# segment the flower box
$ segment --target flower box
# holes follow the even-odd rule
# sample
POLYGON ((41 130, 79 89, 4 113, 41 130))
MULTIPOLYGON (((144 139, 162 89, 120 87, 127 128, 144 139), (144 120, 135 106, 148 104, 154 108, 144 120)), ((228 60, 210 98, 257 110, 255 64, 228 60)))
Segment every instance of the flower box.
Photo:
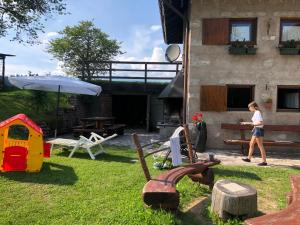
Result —
POLYGON ((229 47, 229 54, 236 55, 246 55, 247 53, 247 52, 245 47, 231 47, 233 46, 229 47))
POLYGON ((283 55, 299 55, 299 48, 291 48, 279 47, 280 54, 283 55))
POLYGON ((255 55, 257 50, 257 48, 251 47, 249 48, 247 48, 247 55, 255 55))

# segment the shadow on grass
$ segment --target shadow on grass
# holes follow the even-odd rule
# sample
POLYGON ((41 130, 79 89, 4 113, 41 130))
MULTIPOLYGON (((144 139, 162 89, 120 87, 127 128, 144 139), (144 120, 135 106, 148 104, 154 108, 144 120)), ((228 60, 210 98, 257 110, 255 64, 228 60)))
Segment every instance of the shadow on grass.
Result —
POLYGON ((218 175, 224 178, 228 177, 231 178, 235 177, 238 178, 244 178, 248 179, 257 180, 261 181, 262 180, 257 174, 250 172, 241 171, 232 169, 217 168, 213 168, 215 175, 218 175))
POLYGON ((265 215, 262 211, 257 211, 254 216, 250 217, 244 216, 236 216, 232 215, 228 217, 229 221, 223 220, 217 216, 217 214, 210 212, 211 201, 211 197, 205 197, 198 200, 197 200, 192 204, 184 211, 183 212, 179 211, 176 212, 177 218, 182 221, 188 221, 190 225, 191 224, 203 224, 207 225, 220 224, 245 224, 242 222, 248 219, 265 215))
POLYGON ((0 173, 0 176, 11 180, 28 183, 48 184, 63 185, 73 185, 78 179, 78 178, 74 171, 72 167, 62 165, 54 163, 45 162, 44 161, 43 166, 41 171, 37 173, 21 172, 10 172, 0 173))
MULTIPOLYGON (((113 155, 108 153, 105 153, 97 155, 95 160, 98 161, 106 161, 110 162, 114 161, 115 162, 128 163, 132 163, 132 164, 136 162, 136 158, 129 157, 125 156, 117 155, 113 155)), ((72 158, 89 159, 91 159, 88 153, 86 152, 75 152, 72 158)), ((62 151, 56 154, 58 156, 68 157, 70 153, 70 151, 62 151)))
POLYGON ((210 197, 204 197, 194 202, 195 203, 190 204, 186 210, 182 211, 179 211, 175 214, 177 214, 177 218, 182 221, 188 221, 190 225, 191 224, 198 224, 213 225, 213 222, 211 218, 210 219, 207 210, 207 208, 210 204, 210 197))

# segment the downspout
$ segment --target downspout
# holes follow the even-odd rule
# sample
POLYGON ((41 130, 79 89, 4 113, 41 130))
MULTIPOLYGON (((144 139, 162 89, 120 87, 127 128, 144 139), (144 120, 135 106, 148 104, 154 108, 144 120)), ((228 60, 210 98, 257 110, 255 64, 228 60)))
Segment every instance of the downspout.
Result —
MULTIPOLYGON (((190 46, 189 46, 190 26, 187 13, 185 15, 183 14, 179 11, 172 5, 171 0, 160 0, 168 7, 183 20, 184 32, 184 37, 185 35, 183 42, 184 46, 183 63, 184 79, 183 108, 183 123, 185 124, 187 120, 186 118, 187 112, 187 100, 188 94, 187 96, 188 90, 188 84, 187 86, 188 80, 188 74, 189 50, 190 46)), ((187 0, 188 7, 189 9, 190 1, 190 0, 187 0)))

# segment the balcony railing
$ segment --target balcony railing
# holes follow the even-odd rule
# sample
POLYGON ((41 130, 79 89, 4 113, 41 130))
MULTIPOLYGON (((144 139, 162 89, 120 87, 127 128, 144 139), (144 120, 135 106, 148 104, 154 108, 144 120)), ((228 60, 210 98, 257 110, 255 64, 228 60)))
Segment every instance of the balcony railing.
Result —
POLYGON ((151 62, 129 61, 101 61, 101 63, 106 64, 105 68, 96 70, 100 72, 100 74, 91 76, 91 80, 106 80, 110 83, 118 81, 129 82, 143 82, 146 84, 152 82, 168 82, 172 80, 181 69, 182 62, 176 62, 172 63, 166 62, 151 62))

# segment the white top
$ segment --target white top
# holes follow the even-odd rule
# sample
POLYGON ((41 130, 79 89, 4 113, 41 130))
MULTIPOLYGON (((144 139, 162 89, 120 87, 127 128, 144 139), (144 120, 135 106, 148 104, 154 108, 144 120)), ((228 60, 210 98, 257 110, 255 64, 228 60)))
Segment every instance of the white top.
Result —
MULTIPOLYGON (((253 123, 254 124, 256 124, 258 122, 263 121, 262 115, 260 111, 258 110, 256 110, 253 115, 252 119, 251 119, 253 123)), ((256 127, 263 128, 263 125, 254 125, 256 127)))

